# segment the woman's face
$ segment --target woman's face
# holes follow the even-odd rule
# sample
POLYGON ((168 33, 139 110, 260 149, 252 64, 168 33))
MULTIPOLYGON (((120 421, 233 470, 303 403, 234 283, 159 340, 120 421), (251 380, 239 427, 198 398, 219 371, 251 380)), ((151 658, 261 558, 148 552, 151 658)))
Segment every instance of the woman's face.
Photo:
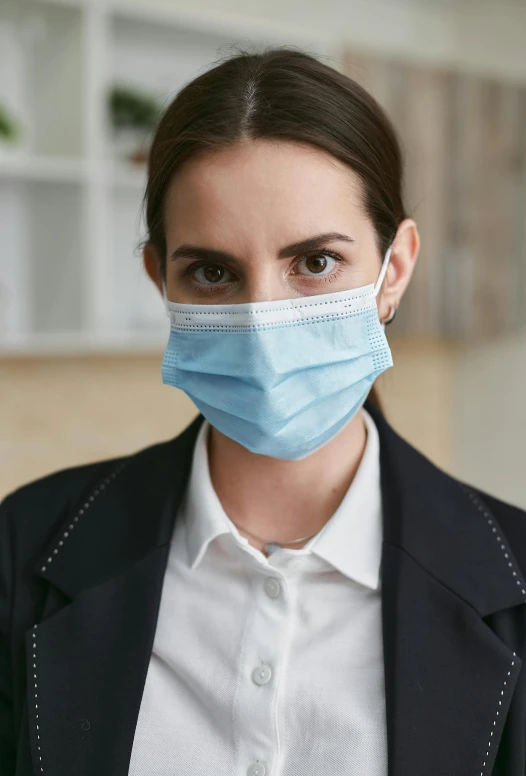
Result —
MULTIPOLYGON (((208 304, 259 302, 309 296, 351 289, 376 282, 383 257, 378 253, 373 226, 362 206, 361 181, 355 173, 326 152, 306 145, 282 141, 254 140, 192 159, 176 174, 168 190, 165 205, 167 255, 166 282, 168 299, 179 303, 208 304)), ((408 219, 400 225, 386 281, 379 299, 381 320, 389 315, 390 304, 398 302, 409 280, 418 249, 418 237, 414 223, 408 219)), ((145 249, 145 263, 152 278, 162 289, 158 263, 145 249)))

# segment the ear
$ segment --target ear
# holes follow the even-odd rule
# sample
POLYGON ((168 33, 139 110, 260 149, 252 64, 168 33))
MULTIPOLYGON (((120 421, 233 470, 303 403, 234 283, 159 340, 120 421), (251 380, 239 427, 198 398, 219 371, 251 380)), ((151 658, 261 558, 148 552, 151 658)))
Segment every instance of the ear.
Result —
POLYGON ((161 294, 163 294, 163 277, 161 263, 159 260, 157 253, 152 243, 148 242, 144 245, 143 252, 143 263, 146 271, 151 280, 158 288, 161 294))
POLYGON ((379 297, 379 319, 383 322, 390 316, 391 306, 398 307, 412 276, 419 252, 420 246, 420 238, 415 221, 411 219, 405 219, 399 226, 394 240, 388 269, 379 297))

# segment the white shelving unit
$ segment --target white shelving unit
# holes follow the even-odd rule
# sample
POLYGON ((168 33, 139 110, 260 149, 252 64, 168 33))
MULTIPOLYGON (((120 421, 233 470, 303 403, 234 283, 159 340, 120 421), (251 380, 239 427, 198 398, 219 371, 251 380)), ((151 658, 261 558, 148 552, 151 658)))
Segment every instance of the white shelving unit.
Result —
POLYGON ((139 213, 145 185, 145 171, 118 160, 114 155, 106 106, 110 87, 116 83, 148 89, 166 105, 183 84, 208 67, 236 43, 257 47, 269 44, 297 45, 318 54, 338 54, 338 45, 313 33, 264 26, 235 17, 185 12, 167 0, 5 0, 0 5, 0 100, 18 117, 24 135, 16 153, 0 150, 0 230, 3 252, 0 261, 0 356, 114 351, 133 352, 164 348, 168 326, 161 298, 145 274, 137 245, 146 233, 139 213))

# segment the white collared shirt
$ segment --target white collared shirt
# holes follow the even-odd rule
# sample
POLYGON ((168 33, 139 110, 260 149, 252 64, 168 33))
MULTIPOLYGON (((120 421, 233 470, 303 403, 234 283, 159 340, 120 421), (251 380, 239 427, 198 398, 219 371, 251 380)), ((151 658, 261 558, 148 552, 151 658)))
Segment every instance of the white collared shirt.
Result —
POLYGON ((335 513, 318 534, 301 549, 280 548, 267 558, 243 537, 225 513, 210 480, 207 451, 208 422, 204 421, 198 434, 187 492, 176 521, 163 587, 157 627, 135 735, 129 772, 130 776, 209 776, 213 774, 244 776, 387 776, 387 751, 380 581, 382 521, 378 432, 370 415, 363 409, 368 432, 365 451, 351 485, 335 513))

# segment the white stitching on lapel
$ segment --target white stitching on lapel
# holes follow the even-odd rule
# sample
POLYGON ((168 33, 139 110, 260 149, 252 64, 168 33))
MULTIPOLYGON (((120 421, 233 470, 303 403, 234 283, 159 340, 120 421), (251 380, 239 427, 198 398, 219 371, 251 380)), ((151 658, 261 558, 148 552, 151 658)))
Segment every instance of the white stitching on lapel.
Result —
MULTIPOLYGON (((488 508, 465 486, 463 486, 472 501, 487 520, 488 524, 492 527, 492 532, 497 534, 498 529, 493 524, 492 516, 488 508)), ((517 577, 517 571, 513 569, 513 564, 509 559, 509 554, 501 536, 497 535, 496 539, 504 553, 504 558, 508 561, 508 565, 512 570, 512 576, 517 577)), ((522 584, 520 580, 514 580, 517 585, 521 586, 521 592, 526 598, 526 589, 522 588, 522 584)))
MULTIPOLYGON (((484 769, 485 769, 491 746, 491 739, 493 736, 494 731, 492 730, 490 734, 490 738, 488 744, 488 749, 486 753, 486 759, 483 763, 481 771, 479 776, 484 776, 484 769)), ((496 727, 496 722, 500 712, 498 708, 496 716, 493 722, 493 726, 496 727)), ((511 668, 515 665, 515 661, 512 661, 510 669, 507 674, 508 678, 511 674, 511 668)), ((502 701, 500 699, 498 702, 499 708, 502 704, 502 701)), ((507 681, 504 681, 503 687, 507 687, 507 681)), ((503 696, 504 694, 504 689, 502 689, 500 695, 503 696)), ((514 651, 512 656, 517 657, 516 653, 514 651)))
POLYGON ((69 532, 75 527, 79 519, 89 508, 91 504, 99 494, 113 480, 120 474, 125 466, 129 462, 130 458, 128 458, 123 462, 121 462, 113 472, 105 478, 101 482, 87 499, 76 515, 73 519, 68 528, 63 534, 58 543, 58 547, 53 550, 53 554, 47 559, 47 565, 42 566, 41 571, 45 571, 47 567, 52 561, 54 556, 58 554, 60 547, 64 545, 64 540, 69 536, 69 532))
POLYGON ((38 708, 38 702, 37 704, 38 696, 37 690, 38 686, 37 684, 36 661, 36 630, 37 626, 35 623, 33 633, 33 654, 34 688, 35 706, 36 724, 37 746, 40 762, 40 771, 43 772, 42 760, 40 744, 40 739, 38 719, 39 719, 38 708))

